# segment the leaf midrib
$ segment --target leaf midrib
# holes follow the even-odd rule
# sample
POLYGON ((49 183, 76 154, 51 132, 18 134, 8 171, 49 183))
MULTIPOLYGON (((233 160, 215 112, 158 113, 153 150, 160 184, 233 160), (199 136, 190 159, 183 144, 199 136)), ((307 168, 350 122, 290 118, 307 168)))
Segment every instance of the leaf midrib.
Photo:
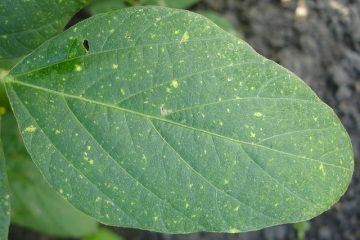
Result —
POLYGON ((348 171, 352 171, 351 169, 341 166, 321 161, 320 160, 294 154, 275 149, 259 144, 253 142, 249 142, 231 138, 227 136, 221 135, 217 133, 211 132, 207 130, 186 125, 164 118, 146 114, 117 106, 82 97, 77 96, 62 92, 60 92, 35 85, 19 81, 12 78, 6 78, 5 81, 5 85, 10 83, 16 84, 35 89, 49 93, 61 96, 65 98, 69 98, 76 99, 81 101, 103 106, 109 108, 116 109, 123 112, 128 113, 142 117, 147 119, 151 119, 161 121, 170 124, 193 130, 199 132, 225 139, 229 141, 235 142, 256 147, 262 148, 282 154, 297 158, 306 159, 306 160, 318 162, 331 167, 342 169, 348 171))

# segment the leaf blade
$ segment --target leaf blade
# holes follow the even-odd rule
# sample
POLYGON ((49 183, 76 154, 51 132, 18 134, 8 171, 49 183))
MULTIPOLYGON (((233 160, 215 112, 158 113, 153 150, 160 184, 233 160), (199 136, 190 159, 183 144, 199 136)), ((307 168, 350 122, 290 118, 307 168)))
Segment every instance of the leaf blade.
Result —
POLYGON ((49 50, 67 49, 69 42, 63 40, 72 38, 78 48, 75 54, 56 56, 49 63, 44 60, 17 65, 6 82, 7 89, 29 150, 45 176, 58 191, 69 192, 71 187, 56 176, 58 169, 77 179, 76 186, 78 194, 73 194, 69 201, 81 210, 88 212, 97 219, 107 224, 141 228, 165 232, 222 231, 245 231, 282 223, 305 220, 329 208, 343 194, 351 177, 352 167, 351 145, 347 135, 335 114, 300 80, 286 70, 256 54, 247 44, 227 34, 206 19, 192 13, 164 8, 133 8, 97 16, 64 33, 61 37, 48 42, 33 55, 40 56, 49 50), (321 159, 332 146, 331 140, 338 148, 338 154, 330 159, 321 159), (56 159, 52 172, 44 167, 48 158, 56 159), (84 38, 89 42, 90 52, 81 51, 84 38), (41 152, 40 143, 48 146, 52 154, 41 152), (36 139, 40 146, 28 144, 36 139), (28 104, 35 99, 40 106, 28 104), (109 32, 101 30, 105 24, 109 32), (340 175, 346 177, 339 182, 340 175))

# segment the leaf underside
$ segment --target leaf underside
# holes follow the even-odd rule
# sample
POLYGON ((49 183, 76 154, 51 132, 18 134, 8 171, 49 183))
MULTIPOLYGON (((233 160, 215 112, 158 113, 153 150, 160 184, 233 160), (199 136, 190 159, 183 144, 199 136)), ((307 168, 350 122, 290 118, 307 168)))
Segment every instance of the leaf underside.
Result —
POLYGON ((202 231, 235 232, 252 230, 283 223, 296 222, 311 218, 330 208, 346 190, 353 171, 352 149, 348 136, 335 114, 296 76, 275 63, 259 55, 244 42, 228 34, 202 16, 186 11, 157 7, 138 7, 98 15, 77 25, 59 36, 47 42, 13 69, 5 84, 29 153, 49 183, 78 208, 106 224, 174 233, 202 231), (89 45, 89 51, 82 46, 85 39, 89 45))
POLYGON ((95 220, 83 214, 66 201, 46 183, 38 170, 32 162, 30 157, 26 151, 19 134, 15 119, 12 114, 6 114, 3 118, 2 132, 1 136, 4 142, 6 142, 5 154, 7 161, 7 173, 8 173, 12 212, 11 219, 13 223, 53 235, 70 237, 79 237, 88 235, 97 231, 97 224, 95 220))
POLYGON ((5 58, 10 58, 19 57, 29 53, 43 42, 61 32, 66 24, 74 14, 86 4, 87 0, 72 0, 60 1, 38 0, 0 0, 0 59, 5 58))
MULTIPOLYGON (((6 240, 8 237, 8 232, 10 221, 10 205, 9 200, 10 200, 9 196, 7 175, 6 174, 5 159, 3 151, 3 147, 2 142, 0 137, 0 240, 6 240)), ((0 135, 1 137, 1 126, 2 120, 0 115, 0 117, 0 135)))

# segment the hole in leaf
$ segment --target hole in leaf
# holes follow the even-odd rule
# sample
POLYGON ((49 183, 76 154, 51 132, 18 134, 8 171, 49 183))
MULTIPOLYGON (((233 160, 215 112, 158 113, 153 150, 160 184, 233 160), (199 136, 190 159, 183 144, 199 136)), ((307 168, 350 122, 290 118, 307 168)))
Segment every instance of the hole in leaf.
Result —
POLYGON ((89 49, 89 44, 88 40, 85 39, 83 42, 83 46, 86 50, 88 53, 89 49))

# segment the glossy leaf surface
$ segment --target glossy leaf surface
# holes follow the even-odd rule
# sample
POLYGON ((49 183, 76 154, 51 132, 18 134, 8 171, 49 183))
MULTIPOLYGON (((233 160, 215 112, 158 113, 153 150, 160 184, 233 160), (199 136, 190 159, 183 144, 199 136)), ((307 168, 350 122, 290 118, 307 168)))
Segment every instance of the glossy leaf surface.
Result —
POLYGON ((73 15, 84 6, 87 0, 68 0, 64 1, 58 0, 54 1, 44 0, 0 0, 0 59, 5 58, 12 58, 22 56, 29 53, 45 41, 63 30, 64 27, 73 15))
MULTIPOLYGON (((197 3, 201 2, 201 0, 180 0, 182 1, 176 0, 93 0, 89 6, 89 9, 92 14, 104 13, 107 12, 120 9, 131 6, 148 5, 156 5, 166 7, 170 7, 175 8, 184 9, 188 8, 197 3)), ((215 19, 218 20, 219 18, 215 19)))
POLYGON ((88 235, 94 233, 97 229, 97 224, 95 220, 85 215, 63 199, 60 195, 50 188, 41 175, 39 171, 31 160, 22 142, 21 137, 16 124, 15 118, 9 113, 3 117, 3 127, 2 136, 3 140, 6 144, 5 153, 7 161, 7 170, 9 179, 12 213, 12 222, 30 228, 53 235, 78 237, 88 235))
POLYGON ((246 43, 230 35, 202 16, 186 11, 157 7, 140 7, 94 16, 46 43, 13 69, 6 85, 27 149, 47 180, 76 207, 107 224, 166 232, 221 231, 233 232, 252 230, 278 224, 300 221, 314 217, 331 207, 346 190, 353 172, 353 158, 351 145, 347 134, 334 112, 319 99, 308 86, 292 73, 259 55, 246 43), (83 46, 86 39, 89 48, 83 46))

